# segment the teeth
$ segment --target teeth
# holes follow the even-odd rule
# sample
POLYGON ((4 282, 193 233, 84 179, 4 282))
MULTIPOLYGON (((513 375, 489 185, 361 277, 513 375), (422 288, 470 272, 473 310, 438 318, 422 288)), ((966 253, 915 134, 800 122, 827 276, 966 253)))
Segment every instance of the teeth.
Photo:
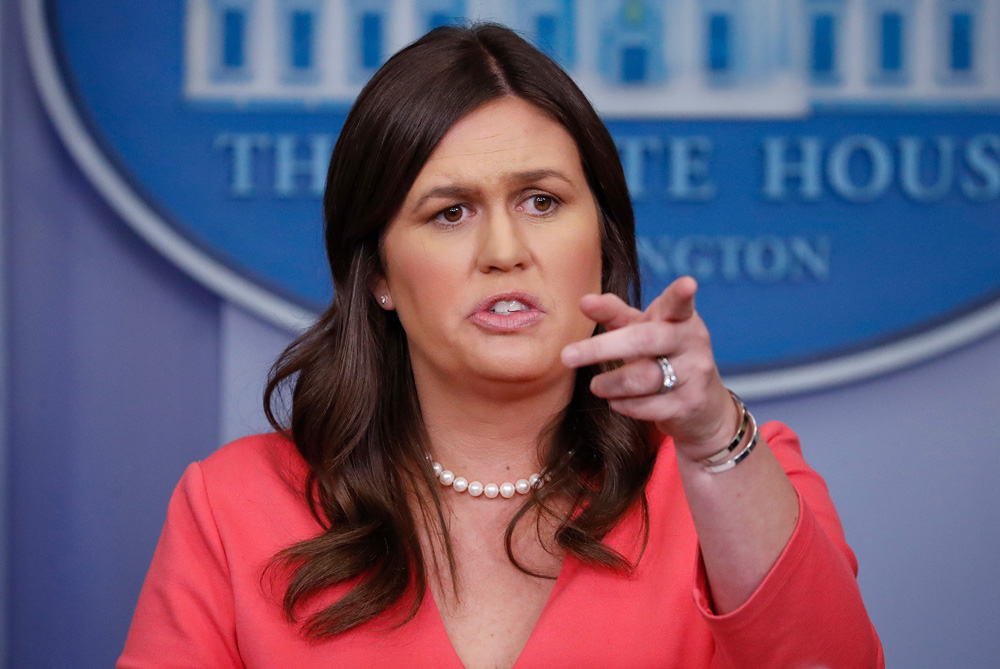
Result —
POLYGON ((514 312, 528 310, 528 307, 522 303, 516 300, 500 300, 489 309, 489 312, 504 315, 514 312))

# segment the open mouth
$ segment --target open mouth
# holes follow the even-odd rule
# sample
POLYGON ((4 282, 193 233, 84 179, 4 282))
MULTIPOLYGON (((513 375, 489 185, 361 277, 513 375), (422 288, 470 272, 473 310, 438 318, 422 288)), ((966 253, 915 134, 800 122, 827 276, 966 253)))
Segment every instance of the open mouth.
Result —
POLYGON ((490 313, 502 315, 505 315, 518 312, 529 311, 531 308, 518 300, 500 300, 487 310, 490 313))
POLYGON ((545 311, 541 308, 539 300, 529 293, 511 291, 511 292, 496 294, 480 302, 470 316, 473 322, 488 330, 508 333, 522 330, 535 324, 545 317, 545 311))

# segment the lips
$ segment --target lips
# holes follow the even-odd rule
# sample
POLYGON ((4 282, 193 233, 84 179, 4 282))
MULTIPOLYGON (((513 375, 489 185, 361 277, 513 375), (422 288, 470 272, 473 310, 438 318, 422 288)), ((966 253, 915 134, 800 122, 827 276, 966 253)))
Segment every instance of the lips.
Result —
POLYGON ((488 330, 498 332, 514 332, 531 326, 543 318, 546 313, 541 308, 539 299, 528 293, 518 291, 495 294, 479 302, 469 316, 470 320, 477 325, 488 330))
POLYGON ((503 315, 507 315, 511 313, 521 312, 530 310, 530 307, 528 307, 519 301, 515 300, 501 300, 494 304, 487 312, 503 315))

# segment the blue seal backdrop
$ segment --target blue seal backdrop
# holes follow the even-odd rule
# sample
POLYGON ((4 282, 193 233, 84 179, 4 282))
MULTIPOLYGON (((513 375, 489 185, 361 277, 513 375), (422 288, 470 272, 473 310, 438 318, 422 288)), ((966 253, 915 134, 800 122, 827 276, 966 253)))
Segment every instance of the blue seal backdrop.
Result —
MULTIPOLYGON (((754 14, 706 6, 702 65, 707 83, 693 93, 671 92, 668 54, 632 37, 663 29, 671 3, 610 2, 599 17, 589 3, 557 2, 528 16, 527 33, 573 73, 597 103, 621 151, 636 208, 645 297, 651 299, 679 274, 692 274, 702 282, 699 307, 713 332, 717 357, 724 374, 764 374, 862 355, 986 311, 995 315, 1000 288, 1000 138, 997 122, 996 72, 976 63, 978 44, 994 33, 975 28, 975 13, 954 14, 939 66, 959 78, 942 84, 946 94, 917 102, 899 93, 920 77, 907 74, 906 15, 889 12, 876 16, 876 80, 862 93, 835 92, 852 73, 837 61, 849 38, 836 32, 836 14, 799 12, 796 33, 813 39, 799 57, 779 44, 767 71, 750 59, 754 14), (571 32, 600 18, 599 67, 589 73, 581 53, 589 37, 571 32), (732 90, 751 101, 721 116, 709 107, 732 90), (670 101, 701 94, 708 109, 674 109, 670 101), (780 100, 774 108, 760 107, 761 97, 780 100), (787 89, 775 83, 785 74, 794 81, 787 89)), ((50 1, 46 6, 46 26, 60 79, 92 144, 158 224, 170 229, 201 264, 254 286, 250 293, 310 314, 332 298, 322 247, 320 200, 327 159, 356 89, 388 54, 389 3, 353 3, 339 15, 354 40, 321 48, 320 29, 332 22, 332 3, 315 0, 277 3, 275 20, 261 18, 263 3, 241 0, 140 3, 50 1), (275 41, 278 72, 271 84, 256 82, 254 42, 262 34, 275 41), (341 84, 322 85, 316 72, 324 62, 341 62, 341 84)), ((464 20, 464 2, 418 2, 412 38, 431 25, 464 20)), ((904 363, 940 350, 939 343, 904 359, 904 363)), ((280 321, 280 307, 257 310, 280 321)), ((844 380, 836 372, 811 384, 844 380)))

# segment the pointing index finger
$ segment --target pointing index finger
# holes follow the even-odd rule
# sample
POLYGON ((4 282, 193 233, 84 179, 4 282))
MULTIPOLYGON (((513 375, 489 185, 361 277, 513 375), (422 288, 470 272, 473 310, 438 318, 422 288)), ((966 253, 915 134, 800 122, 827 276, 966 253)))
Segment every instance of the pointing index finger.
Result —
POLYGON ((568 367, 575 368, 601 362, 617 360, 628 360, 640 357, 653 357, 676 350, 678 333, 676 328, 661 321, 644 321, 630 326, 585 339, 566 346, 561 353, 562 362, 568 367))
POLYGON ((681 322, 690 318, 695 312, 694 298, 698 288, 697 282, 693 277, 683 276, 673 281, 649 306, 646 311, 647 315, 654 319, 676 322, 681 322))

